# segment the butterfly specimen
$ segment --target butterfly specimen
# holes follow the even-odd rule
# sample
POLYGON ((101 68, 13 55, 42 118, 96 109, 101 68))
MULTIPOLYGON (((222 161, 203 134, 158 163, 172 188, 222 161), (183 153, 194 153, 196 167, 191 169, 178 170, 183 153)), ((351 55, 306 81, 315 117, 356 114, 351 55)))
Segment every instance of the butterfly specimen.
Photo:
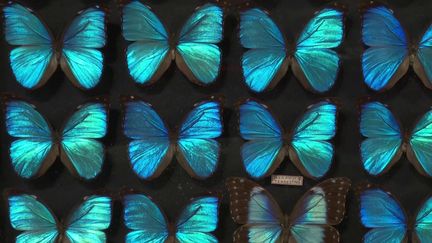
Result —
POLYGON ((63 243, 82 242, 102 243, 106 242, 106 234, 102 231, 109 228, 111 220, 112 202, 110 197, 97 195, 93 195, 86 197, 80 205, 74 209, 67 219, 63 221, 59 221, 51 211, 33 195, 27 194, 14 194, 8 196, 9 212, 9 216, 11 224, 14 229, 23 232, 16 237, 16 243, 30 243, 34 242, 43 243, 50 243, 59 242, 63 243))
POLYGON ((99 49, 105 46, 106 41, 105 26, 105 13, 97 7, 89 8, 79 13, 59 39, 55 39, 45 25, 31 10, 17 3, 11 3, 3 9, 5 20, 4 24, 6 41, 14 47, 10 53, 10 64, 17 81, 24 87, 28 89, 35 89, 41 87, 52 75, 57 68, 59 63, 64 72, 74 85, 82 89, 87 90, 96 86, 99 82, 101 77, 103 66, 103 55, 99 49))
POLYGON ((124 219, 127 228, 131 230, 126 237, 126 243, 137 243, 152 242, 156 243, 191 242, 198 242, 202 243, 213 242, 218 242, 217 238, 210 233, 216 230, 218 223, 219 198, 214 196, 205 196, 193 199, 190 204, 186 207, 175 222, 168 222, 167 218, 156 204, 148 197, 142 194, 130 194, 125 196, 124 201, 124 219))
POLYGON ((124 108, 124 134, 132 140, 129 144, 129 159, 136 174, 141 178, 149 180, 158 177, 171 161, 175 153, 179 164, 193 177, 203 179, 212 175, 215 171, 218 163, 220 150, 220 145, 215 139, 221 136, 223 128, 222 126, 221 105, 219 101, 215 100, 209 100, 196 104, 179 128, 173 133, 169 132, 168 128, 150 104, 147 103, 132 96, 125 101, 124 108))
POLYGON ((108 105, 102 101, 91 102, 78 107, 76 111, 65 124, 60 132, 54 131, 40 113, 36 110, 34 106, 24 101, 10 98, 5 101, 5 109, 6 129, 9 135, 14 138, 10 146, 10 156, 13 168, 20 177, 27 178, 36 178, 44 174, 56 160, 58 155, 62 162, 72 174, 84 179, 91 179, 97 176, 100 172, 105 157, 104 146, 98 139, 102 138, 107 134, 108 116, 108 105))
POLYGON ((420 118, 410 133, 404 133, 401 129, 398 122, 389 109, 383 104, 379 102, 370 102, 363 105, 361 109, 360 132, 366 138, 361 144, 361 152, 362 162, 365 169, 369 174, 377 176, 386 172, 399 160, 403 152, 406 151, 407 157, 417 170, 423 175, 428 177, 432 176, 432 157, 430 150, 432 147, 432 110, 430 110, 420 118))
POLYGON ((227 178, 226 184, 230 198, 230 209, 233 220, 237 223, 242 225, 235 232, 233 238, 233 243, 249 243, 297 242, 301 243, 306 242, 339 242, 339 233, 333 226, 338 225, 343 219, 345 212, 345 202, 351 183, 348 178, 334 178, 326 180, 320 183, 306 192, 297 203, 290 215, 284 214, 279 206, 269 192, 259 185, 247 179, 234 177, 236 178, 227 178))
POLYGON ((408 239, 411 238, 411 242, 422 243, 432 242, 432 197, 430 197, 422 204, 414 218, 410 218, 403 209, 400 204, 391 193, 374 186, 367 184, 361 189, 360 198, 360 216, 362 224, 366 227, 370 229, 363 238, 363 242, 368 243, 373 243, 388 242, 397 243, 408 242, 408 239))
POLYGON ((335 136, 336 128, 337 106, 330 101, 323 101, 310 106, 302 117, 296 124, 291 134, 287 134, 271 114, 266 106, 254 100, 248 100, 239 106, 239 125, 241 137, 247 141, 242 147, 241 154, 244 166, 248 174, 252 177, 256 179, 268 176, 273 173, 287 155, 303 175, 312 178, 321 178, 329 169, 332 162, 334 151, 333 145, 329 141, 335 136))
POLYGON ((380 91, 390 89, 407 71, 410 65, 426 87, 432 89, 432 24, 427 30, 421 39, 418 43, 410 43, 400 23, 394 16, 392 11, 384 6, 379 5, 368 8, 363 15, 362 37, 364 45, 368 46, 362 57, 362 64, 364 80, 368 87, 376 91, 380 91))
POLYGON ((340 60, 339 56, 333 49, 340 45, 344 34, 343 12, 330 8, 326 8, 316 13, 314 17, 306 26, 294 46, 288 46, 287 43, 280 30, 266 12, 257 8, 254 8, 241 13, 240 22, 240 40, 243 47, 248 49, 241 59, 244 79, 248 87, 255 92, 261 92, 272 89, 286 73, 290 64, 294 74, 305 88, 314 92, 321 93, 325 92, 332 88, 339 72, 340 60))
POLYGON ((126 52, 127 58, 127 62, 130 74, 137 83, 144 85, 150 84, 158 80, 174 60, 179 68, 187 77, 191 81, 200 85, 208 85, 214 82, 219 73, 221 64, 221 51, 217 44, 222 41, 223 21, 223 12, 221 8, 213 4, 207 4, 197 8, 190 18, 186 22, 177 36, 169 35, 166 29, 149 7, 136 0, 124 6, 122 23, 123 35, 126 40, 132 42, 128 47, 126 52))

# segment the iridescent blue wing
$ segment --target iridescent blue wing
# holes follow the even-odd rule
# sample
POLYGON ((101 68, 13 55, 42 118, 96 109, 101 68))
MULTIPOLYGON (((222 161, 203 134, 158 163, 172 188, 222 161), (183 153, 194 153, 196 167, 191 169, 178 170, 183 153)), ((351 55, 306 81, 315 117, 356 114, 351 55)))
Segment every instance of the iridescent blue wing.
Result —
POLYGON ((187 21, 181 30, 178 44, 176 48, 178 55, 176 57, 176 61, 177 65, 180 69, 192 82, 203 85, 207 85, 213 83, 218 76, 221 64, 221 51, 217 44, 222 40, 223 28, 223 11, 219 6, 212 4, 206 4, 196 10, 192 16, 187 21))
POLYGON ((416 216, 413 235, 415 236, 418 241, 414 241, 417 242, 432 242, 432 199, 430 196, 423 204, 416 216))
POLYGON ((168 35, 165 28, 156 15, 152 12, 150 8, 135 0, 124 6, 122 14, 122 32, 125 39, 132 42, 134 42, 128 46, 126 53, 127 57, 127 62, 130 74, 137 83, 142 84, 149 84, 157 80, 169 66, 171 62, 171 58, 168 54, 169 50, 168 35))
POLYGON ((413 66, 414 70, 420 78, 426 87, 432 89, 432 26, 431 24, 424 34, 418 46, 417 53, 414 59, 413 66))
POLYGON ((90 89, 96 86, 99 82, 101 78, 103 67, 103 55, 99 49, 105 46, 106 40, 105 12, 99 8, 94 7, 85 10, 79 13, 77 17, 73 20, 63 37, 63 43, 62 55, 60 60, 61 66, 65 73, 72 82, 75 85, 83 89, 90 89))
POLYGON ((408 50, 408 46, 406 37, 402 27, 398 20, 393 16, 393 12, 389 9, 382 6, 369 8, 363 15, 362 38, 365 45, 369 47, 363 54, 362 59, 362 64, 364 80, 368 87, 376 91, 388 89, 392 87, 406 72, 409 66, 408 50))
POLYGON ((8 197, 9 215, 11 225, 15 230, 24 231, 16 237, 16 243, 31 243, 35 242, 44 243, 56 243, 59 235, 57 227, 57 220, 50 210, 46 206, 39 202, 35 196, 26 194, 20 194, 18 195, 11 195, 8 197))
POLYGON ((160 175, 172 159, 173 150, 170 145, 169 134, 166 126, 159 116, 151 106, 151 105, 142 101, 134 100, 127 102, 125 105, 124 118, 124 134, 132 140, 129 144, 128 153, 129 151, 129 159, 135 172, 140 178, 147 179, 152 179, 160 175))
POLYGON ((127 234, 126 239, 126 243, 147 242, 165 242, 169 236, 168 227, 168 223, 164 214, 160 210, 158 206, 147 196, 140 194, 131 194, 124 197, 124 219, 126 227, 132 231, 127 234))
POLYGON ((14 138, 10 148, 10 156, 13 168, 17 172, 19 176, 26 178, 35 178, 45 173, 45 172, 55 160, 58 153, 57 147, 53 146, 52 129, 38 111, 30 104, 23 101, 13 100, 6 102, 5 115, 6 130, 10 136, 14 138))
POLYGON ((418 122, 415 126, 411 134, 409 141, 409 145, 407 151, 407 155, 410 161, 421 174, 427 176, 432 177, 432 153, 431 149, 432 145, 432 110, 429 110, 418 122))
POLYGON ((306 192, 296 205, 291 213, 290 218, 292 225, 290 229, 290 242, 306 243, 309 242, 339 242, 339 233, 333 226, 338 224, 344 219, 346 197, 351 185, 351 181, 347 178, 332 178, 320 183, 306 192))
POLYGON ((402 242, 405 237, 407 229, 406 220, 406 216, 403 210, 391 194, 383 191, 384 190, 373 188, 364 190, 360 195, 360 216, 362 224, 367 228, 371 229, 364 237, 364 242, 367 243, 396 242, 402 242))
POLYGON ((233 237, 234 239, 234 243, 242 243, 246 242, 255 243, 260 243, 265 242, 271 243, 282 242, 282 233, 283 229, 281 225, 283 224, 284 216, 279 206, 269 192, 257 184, 244 178, 235 177, 226 179, 226 185, 230 199, 230 210, 232 218, 236 223, 241 224, 241 227, 236 230, 233 237))
POLYGON ((363 166, 367 172, 373 175, 379 175, 387 171, 394 163, 398 161, 401 155, 402 134, 399 125, 390 110, 384 105, 378 102, 371 102, 363 105, 361 110, 360 125, 360 132, 366 139, 361 144, 361 154, 363 166))
POLYGON ((313 178, 320 178, 326 174, 332 163, 334 152, 334 148, 330 141, 335 136, 336 130, 337 106, 329 101, 323 101, 308 107, 307 111, 299 121, 294 129, 290 149, 290 157, 297 168, 301 171, 303 175, 313 178))
POLYGON ((248 101, 239 106, 239 123, 240 134, 243 139, 248 140, 242 147, 241 153, 244 166, 248 174, 254 178, 260 178, 270 175, 279 165, 284 158, 285 154, 283 148, 283 130, 267 109, 267 107, 255 101, 248 101))
POLYGON ((240 26, 240 40, 243 47, 249 49, 242 55, 242 64, 243 74, 245 82, 250 89, 255 92, 261 92, 273 88, 285 74, 288 68, 288 63, 286 59, 286 47, 284 39, 279 29, 270 17, 262 10, 255 8, 241 13, 240 26))
POLYGON ((102 103, 88 103, 77 108, 79 109, 73 114, 64 127, 62 131, 61 150, 61 160, 65 165, 73 174, 85 179, 92 179, 100 173, 103 163, 105 155, 104 147, 101 141, 97 140, 104 137, 107 133, 108 119, 108 108, 106 104, 102 103))
POLYGON ((223 130, 221 108, 221 104, 216 101, 208 101, 197 104, 189 114, 181 126, 179 131, 178 150, 177 157, 179 162, 182 166, 191 176, 199 178, 206 178, 212 175, 216 170, 218 163, 220 151, 220 145, 216 139, 220 137, 223 130))
POLYGON ((32 89, 42 86, 50 77, 57 67, 57 61, 54 57, 54 52, 52 48, 53 42, 51 35, 45 25, 34 15, 32 11, 16 3, 13 3, 6 6, 3 10, 5 18, 4 27, 5 25, 5 37, 7 42, 11 45, 18 46, 12 50, 9 57, 12 70, 18 82, 25 88, 32 89))
POLYGON ((332 48, 338 47, 341 43, 344 33, 343 13, 337 10, 327 8, 318 12, 310 22, 308 23, 297 41, 292 68, 295 75, 301 82, 303 86, 317 92, 321 93, 327 91, 332 88, 336 80, 339 69, 340 59, 338 55, 332 48))
POLYGON ((94 243, 106 243, 106 236, 103 230, 106 230, 111 224, 112 202, 110 197, 104 196, 93 195, 86 198, 82 204, 77 208, 73 212, 69 217, 66 223, 66 228, 65 235, 71 243, 91 242, 94 243))
POLYGON ((216 230, 218 223, 219 213, 219 198, 214 196, 208 196, 195 199, 185 208, 177 221, 176 228, 177 226, 176 237, 179 242, 204 243, 208 243, 212 242, 216 243, 218 242, 217 238, 210 233, 216 230))

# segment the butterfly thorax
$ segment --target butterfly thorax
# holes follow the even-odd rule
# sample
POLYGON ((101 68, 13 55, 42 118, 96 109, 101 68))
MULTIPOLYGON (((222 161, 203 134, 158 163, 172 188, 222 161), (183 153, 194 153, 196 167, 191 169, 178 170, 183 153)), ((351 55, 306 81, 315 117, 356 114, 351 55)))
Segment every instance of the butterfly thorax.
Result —
POLYGON ((169 224, 168 227, 168 237, 165 242, 166 243, 173 243, 177 242, 176 237, 176 226, 172 224, 169 224))
POLYGON ((176 54, 176 49, 178 44, 178 40, 177 36, 173 34, 173 35, 170 36, 168 40, 169 48, 170 48, 169 51, 170 58, 171 60, 175 60, 176 54))
POLYGON ((281 224, 282 232, 281 236, 281 240, 280 242, 284 243, 288 243, 290 235, 291 221, 289 215, 284 215, 283 222, 281 224))
POLYGON ((69 240, 66 235, 66 228, 63 224, 59 223, 57 226, 57 229, 59 233, 57 239, 56 243, 68 243, 69 241, 69 240))

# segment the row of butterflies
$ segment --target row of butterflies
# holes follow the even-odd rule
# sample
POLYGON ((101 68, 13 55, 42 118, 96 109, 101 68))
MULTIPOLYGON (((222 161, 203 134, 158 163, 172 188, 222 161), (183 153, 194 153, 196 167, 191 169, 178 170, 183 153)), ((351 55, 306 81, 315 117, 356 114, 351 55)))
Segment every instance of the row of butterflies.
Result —
MULTIPOLYGON (((267 13, 260 9, 254 8, 241 13, 239 35, 242 46, 248 50, 242 56, 241 63, 245 83, 253 92, 261 92, 273 88, 285 74, 291 65, 294 74, 305 88, 313 92, 324 93, 333 87, 340 68, 340 58, 335 50, 341 44, 344 34, 344 13, 336 8, 326 8, 316 13, 300 35, 294 47, 289 47, 281 32, 267 13)), ((100 81, 103 68, 103 55, 100 49, 106 45, 105 20, 105 12, 98 8, 90 8, 79 13, 62 35, 61 39, 55 40, 46 27, 32 11, 16 3, 12 3, 4 7, 6 41, 14 47, 10 53, 10 63, 17 81, 26 88, 33 89, 40 87, 47 81, 56 69, 59 63, 64 72, 74 85, 86 90, 95 87, 100 81)), ((122 8, 122 34, 127 41, 131 42, 126 51, 127 63, 130 74, 138 84, 148 85, 158 80, 173 60, 188 79, 199 85, 209 85, 216 80, 221 69, 222 54, 219 45, 223 37, 223 9, 216 5, 208 4, 198 8, 186 22, 176 37, 169 35, 165 27, 149 7, 137 1, 131 1, 122 8)), ((411 65, 426 87, 432 88, 432 25, 425 33, 418 44, 411 46, 399 22, 393 15, 392 11, 384 6, 376 5, 367 9, 363 16, 363 43, 368 46, 362 57, 363 74, 365 83, 372 89, 378 91, 390 88, 405 74, 411 65)))
MULTIPOLYGON (((268 191, 256 183, 244 178, 236 177, 226 179, 226 185, 230 199, 230 209, 233 220, 241 226, 234 232, 233 243, 240 243, 308 242, 321 243, 339 243, 339 232, 335 227, 344 219, 347 195, 352 183, 348 178, 331 178, 322 182, 308 190, 293 208, 291 214, 285 214, 268 191)), ((24 231, 15 238, 17 243, 37 242, 41 243, 64 242, 86 242, 99 243, 106 242, 106 236, 103 231, 109 228, 111 222, 112 206, 112 198, 105 195, 89 195, 64 221, 59 221, 47 207, 35 196, 23 193, 10 193, 8 197, 10 223, 15 230, 24 231)), ((170 221, 152 199, 146 195, 134 192, 122 195, 124 224, 129 230, 125 238, 128 243, 198 242, 203 243, 218 242, 217 238, 211 233, 217 229, 219 222, 219 209, 221 197, 211 194, 193 199, 184 209, 176 221, 170 221)), ((390 242, 394 243, 405 242, 410 238, 415 242, 432 243, 432 197, 428 198, 419 209, 415 218, 409 218, 392 194, 375 185, 363 183, 358 188, 358 196, 360 203, 360 217, 363 225, 370 229, 363 238, 363 242, 370 243, 390 242)))
MULTIPOLYGON (((34 178, 43 175, 59 156, 64 165, 75 175, 84 179, 92 179, 100 173, 105 155, 104 147, 100 139, 106 135, 108 128, 108 103, 97 100, 78 107, 60 131, 55 132, 33 105, 17 98, 5 97, 5 121, 7 133, 13 138, 10 148, 10 157, 14 170, 23 178, 34 178)), ((222 109, 222 102, 215 98, 197 103, 178 128, 172 133, 151 105, 136 97, 124 97, 123 102, 123 133, 131 140, 128 145, 128 156, 134 172, 141 178, 148 180, 158 177, 169 164, 174 156, 184 169, 194 178, 206 179, 216 171, 222 147, 217 140, 223 134, 222 109)), ((255 100, 248 99, 238 105, 240 136, 247 141, 241 148, 241 155, 244 166, 248 174, 255 179, 263 178, 272 174, 287 155, 304 176, 315 179, 322 178, 330 169, 334 155, 334 147, 331 141, 336 135, 338 106, 332 100, 324 100, 309 106, 304 114, 296 123, 290 133, 286 132, 271 114, 267 106, 255 100)), ((379 102, 369 102, 361 106, 360 132, 366 138, 361 144, 361 157, 364 168, 370 175, 380 175, 387 171, 400 157, 405 150, 408 158, 421 175, 432 177, 432 155, 430 151, 432 144, 432 109, 422 116, 409 135, 403 132, 396 119, 387 107, 379 102)))

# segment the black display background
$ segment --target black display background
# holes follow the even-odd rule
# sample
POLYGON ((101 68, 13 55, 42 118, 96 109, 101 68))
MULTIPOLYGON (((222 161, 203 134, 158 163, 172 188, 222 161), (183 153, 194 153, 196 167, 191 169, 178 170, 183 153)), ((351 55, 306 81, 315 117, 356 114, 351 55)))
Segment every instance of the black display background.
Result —
MULTIPOLYGON (((237 39, 237 19, 229 16, 225 23, 225 39, 223 43, 223 68, 219 81, 214 86, 202 88, 190 83, 173 64, 156 85, 148 88, 137 87, 128 74, 124 51, 127 45, 121 35, 119 9, 115 1, 106 2, 111 10, 108 23, 108 43, 106 49, 106 66, 101 83, 94 91, 86 93, 74 88, 61 71, 56 72, 45 86, 33 92, 26 91, 17 84, 9 67, 8 60, 9 48, 2 36, 0 47, 0 86, 2 91, 18 95, 33 102, 39 110, 54 127, 59 128, 77 106, 94 97, 102 95, 109 96, 111 104, 109 133, 106 139, 107 155, 103 173, 93 182, 78 181, 58 162, 40 179, 28 181, 19 178, 12 169, 7 153, 10 140, 4 129, 4 119, 1 119, 1 139, 0 188, 14 188, 27 191, 38 196, 61 218, 66 217, 73 206, 80 202, 81 198, 99 189, 105 189, 116 193, 126 188, 131 188, 145 192, 152 197, 171 219, 175 218, 190 198, 212 190, 223 190, 224 178, 231 176, 246 176, 239 155, 240 147, 243 142, 238 136, 235 103, 240 98, 255 97, 266 103, 285 127, 290 128, 307 106, 326 96, 337 97, 343 105, 340 115, 338 135, 335 141, 336 153, 334 164, 327 177, 348 176, 355 184, 366 179, 381 184, 394 193, 409 213, 413 214, 431 189, 430 180, 420 176, 404 157, 387 175, 379 178, 372 178, 363 171, 359 158, 358 106, 359 100, 369 96, 387 103, 406 128, 410 128, 418 118, 428 110, 432 102, 432 91, 426 89, 411 70, 391 91, 380 94, 370 92, 362 82, 360 59, 362 48, 360 36, 360 19, 357 1, 346 0, 342 3, 347 4, 346 38, 340 50, 343 65, 339 80, 333 90, 324 96, 312 94, 304 90, 290 72, 285 76, 274 90, 262 95, 251 94, 243 83, 239 60, 243 51, 237 39), (214 94, 222 94, 226 98, 224 115, 225 133, 221 139, 222 151, 219 169, 215 176, 205 181, 194 180, 174 161, 159 178, 151 182, 140 181, 130 168, 127 156, 127 139, 123 136, 119 96, 124 95, 134 95, 142 97, 151 103, 171 128, 179 124, 195 102, 214 94)), ((313 0, 278 1, 269 0, 260 5, 270 12, 276 22, 291 41, 295 38, 316 10, 324 7, 323 1, 313 0)), ((60 33, 79 10, 97 3, 97 1, 46 0, 23 2, 35 10, 55 33, 60 33)), ((432 2, 427 0, 394 0, 390 5, 413 39, 417 40, 432 21, 430 14, 432 2)), ((205 2, 198 0, 161 0, 148 2, 169 30, 178 30, 195 7, 205 2)), ((285 211, 289 212, 302 194, 317 182, 306 179, 304 187, 269 186, 269 178, 259 182, 270 190, 285 211)), ((359 222, 356 201, 352 195, 348 202, 347 217, 339 227, 343 242, 359 242, 364 232, 359 222)), ((232 233, 237 227, 229 215, 228 197, 225 197, 221 207, 219 228, 216 233, 221 242, 231 242, 232 233)), ((108 232, 109 242, 122 242, 126 233, 122 220, 122 204, 116 201, 114 211, 112 225, 108 232)), ((2 201, 0 209, 0 236, 3 242, 12 242, 17 233, 10 226, 7 214, 6 201, 2 201)), ((287 158, 276 173, 298 175, 299 173, 287 158)))

